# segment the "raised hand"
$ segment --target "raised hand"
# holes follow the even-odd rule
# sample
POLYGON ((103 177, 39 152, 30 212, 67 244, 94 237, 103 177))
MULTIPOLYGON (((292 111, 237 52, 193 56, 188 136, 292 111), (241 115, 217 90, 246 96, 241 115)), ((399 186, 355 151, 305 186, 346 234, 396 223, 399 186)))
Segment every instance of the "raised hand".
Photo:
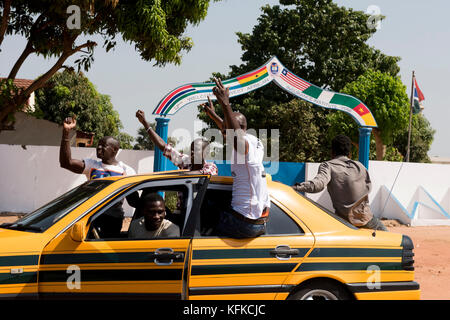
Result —
POLYGON ((215 114, 215 109, 213 104, 209 96, 208 97, 208 103, 205 103, 201 105, 204 109, 206 113, 211 115, 215 114))
POLYGON ((145 118, 145 112, 139 109, 136 113, 136 116, 139 121, 144 127, 153 143, 162 151, 164 151, 166 144, 164 140, 155 132, 147 122, 145 118))
POLYGON ((229 87, 225 88, 222 83, 220 79, 218 79, 214 78, 214 79, 216 86, 212 90, 217 99, 218 102, 223 106, 229 106, 229 87))
POLYGON ((65 131, 69 131, 76 127, 76 119, 71 117, 66 117, 63 123, 63 127, 65 131))
POLYGON ((145 128, 147 124, 147 122, 145 116, 145 115, 144 111, 140 110, 139 109, 136 113, 136 116, 140 123, 144 125, 145 128))
POLYGON ((75 159, 72 159, 71 155, 70 144, 70 131, 76 127, 76 121, 75 117, 66 117, 63 123, 63 130, 59 157, 60 165, 61 167, 69 170, 75 173, 82 173, 85 167, 84 161, 75 159))

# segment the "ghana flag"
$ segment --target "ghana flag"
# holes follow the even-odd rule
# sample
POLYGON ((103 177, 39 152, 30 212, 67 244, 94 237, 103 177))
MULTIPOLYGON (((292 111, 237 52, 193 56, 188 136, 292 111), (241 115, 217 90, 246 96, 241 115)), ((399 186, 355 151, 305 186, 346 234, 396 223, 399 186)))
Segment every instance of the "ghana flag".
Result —
MULTIPOLYGON (((158 104, 156 108, 154 109, 153 114, 166 116, 174 114, 183 107, 188 104, 196 102, 206 102, 208 95, 212 100, 216 99, 212 91, 216 83, 209 83, 198 83, 188 84, 177 88, 168 93, 158 104)), ((230 97, 241 95, 257 89, 269 83, 273 80, 269 75, 266 65, 262 66, 262 67, 243 75, 223 81, 222 82, 225 87, 229 87, 230 91, 230 97)))

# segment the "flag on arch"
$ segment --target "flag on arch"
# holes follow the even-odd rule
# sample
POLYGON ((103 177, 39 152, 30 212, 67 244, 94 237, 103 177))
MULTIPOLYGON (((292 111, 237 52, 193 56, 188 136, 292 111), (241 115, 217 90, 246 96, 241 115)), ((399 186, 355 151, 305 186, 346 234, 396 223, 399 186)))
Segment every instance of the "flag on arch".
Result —
POLYGON ((425 100, 425 98, 417 83, 416 79, 414 76, 414 80, 413 99, 413 113, 416 114, 417 114, 423 110, 424 108, 421 102, 424 100, 425 100))

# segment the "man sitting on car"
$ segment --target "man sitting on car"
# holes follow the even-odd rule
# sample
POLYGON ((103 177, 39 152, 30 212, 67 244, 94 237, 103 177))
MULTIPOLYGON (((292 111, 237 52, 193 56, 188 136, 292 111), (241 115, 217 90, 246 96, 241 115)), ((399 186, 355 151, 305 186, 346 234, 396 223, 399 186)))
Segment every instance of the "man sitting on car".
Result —
POLYGON ((321 163, 319 167, 318 173, 314 179, 301 183, 297 183, 292 187, 299 192, 315 193, 320 192, 326 187, 329 193, 334 209, 337 214, 357 227, 387 231, 387 229, 379 219, 372 214, 369 203, 368 195, 371 189, 371 181, 368 170, 358 161, 355 161, 350 158, 352 145, 350 138, 344 135, 337 135, 332 141, 331 149, 332 159, 321 163))
POLYGON ((164 238, 180 237, 180 230, 178 226, 170 221, 165 219, 166 214, 165 201, 158 193, 144 193, 139 200, 137 208, 142 215, 142 218, 135 219, 131 222, 128 233, 128 238, 141 239, 164 238))

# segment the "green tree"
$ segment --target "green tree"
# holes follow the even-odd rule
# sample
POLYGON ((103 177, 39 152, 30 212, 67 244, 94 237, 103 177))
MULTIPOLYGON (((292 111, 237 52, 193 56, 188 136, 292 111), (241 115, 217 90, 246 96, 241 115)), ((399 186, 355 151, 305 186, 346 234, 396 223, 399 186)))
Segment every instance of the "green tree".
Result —
MULTIPOLYGON (((152 61, 161 66, 167 63, 180 64, 182 52, 190 50, 193 44, 190 38, 184 34, 188 24, 197 24, 206 17, 210 0, 163 1, 159 0, 126 1, 112 0, 95 1, 77 0, 44 0, 40 1, 24 0, 1 0, 0 5, 0 48, 5 35, 21 35, 27 39, 27 44, 16 62, 11 62, 12 68, 6 80, 15 79, 19 70, 30 55, 35 54, 46 58, 51 57, 56 58, 56 62, 50 69, 37 79, 26 90, 7 90, 8 98, 0 106, 0 123, 4 122, 8 115, 12 113, 24 104, 31 93, 41 88, 56 72, 62 68, 67 59, 75 54, 82 53, 74 63, 80 69, 88 70, 94 60, 94 47, 98 44, 88 38, 99 35, 103 38, 103 45, 108 52, 116 46, 116 37, 121 37, 125 41, 133 45, 144 61, 152 61), (76 17, 78 7, 80 16, 76 17)), ((0 87, 9 82, 0 82, 0 87)))
MULTIPOLYGON (((385 55, 378 50, 369 46, 367 42, 376 30, 368 28, 366 22, 369 17, 366 13, 338 6, 330 0, 280 0, 281 6, 264 6, 260 17, 251 34, 237 33, 243 52, 241 66, 231 66, 231 72, 222 78, 234 77, 250 71, 264 64, 274 55, 291 71, 314 84, 333 91, 339 91, 348 83, 355 80, 369 68, 382 71, 394 76, 399 73, 398 58, 385 55)), ((249 128, 280 128, 280 137, 283 141, 280 145, 281 161, 321 161, 329 158, 329 153, 323 150, 329 146, 330 140, 327 140, 328 124, 325 116, 330 112, 326 109, 314 107, 301 111, 294 109, 307 104, 298 102, 288 103, 294 98, 272 83, 256 91, 232 99, 233 108, 246 115, 249 128), (316 142, 322 146, 311 145, 304 137, 316 142), (292 134, 298 127, 302 127, 302 133, 292 134), (289 117, 290 113, 297 122, 293 123, 289 117), (314 125, 308 126, 310 118, 314 125), (303 111, 305 118, 299 117, 303 111)), ((198 117, 210 125, 214 125, 202 111, 198 117)))
POLYGON ((279 150, 279 155, 280 161, 303 162, 312 162, 316 159, 327 159, 330 155, 329 146, 323 143, 321 139, 326 117, 324 113, 318 112, 317 108, 306 102, 298 99, 294 99, 286 103, 278 104, 268 110, 267 125, 269 129, 278 126, 280 131, 279 150))
MULTIPOLYGON (((342 92, 355 96, 366 104, 374 115, 378 127, 372 130, 375 141, 376 151, 376 160, 384 160, 387 146, 392 146, 397 135, 408 129, 409 111, 409 100, 406 92, 406 88, 398 77, 378 71, 368 70, 365 74, 361 75, 357 80, 348 84, 343 88, 342 92)), ((358 134, 358 124, 346 114, 342 112, 334 112, 329 114, 328 119, 331 125, 328 135, 340 133, 348 135, 353 141, 357 141, 358 134)))
MULTIPOLYGON (((71 116, 75 116, 77 120, 77 126, 80 131, 95 133, 94 140, 95 145, 102 136, 110 136, 119 137, 119 130, 123 127, 118 114, 114 109, 109 96, 98 93, 95 86, 81 73, 68 70, 56 73, 47 83, 45 87, 36 91, 36 102, 34 115, 39 118, 45 119, 57 123, 62 124, 65 118, 71 116)), ((121 136, 125 139, 125 133, 121 136)), ((125 148, 128 146, 124 144, 125 148)))
MULTIPOLYGON (((154 144, 150 139, 144 127, 140 127, 138 130, 138 135, 135 139, 136 143, 133 148, 133 149, 138 150, 154 150, 154 144)), ((156 124, 154 123, 150 123, 150 127, 154 130, 155 130, 156 124)))
MULTIPOLYGON (((422 113, 417 114, 413 114, 412 119, 411 133, 410 154, 410 162, 421 162, 430 163, 431 161, 428 155, 429 150, 433 141, 435 130, 431 126, 429 122, 422 113)), ((408 134, 408 130, 404 130, 394 138, 394 144, 402 155, 406 158, 407 148, 408 134)))
POLYGON ((396 76, 400 70, 397 63, 401 58, 387 56, 367 44, 368 39, 377 31, 367 27, 369 15, 363 12, 340 7, 331 0, 279 0, 284 7, 267 5, 262 8, 263 14, 258 18, 258 23, 250 34, 237 33, 239 42, 244 52, 242 56, 243 65, 231 67, 234 74, 241 74, 262 65, 275 55, 279 58, 281 62, 296 74, 321 87, 326 87, 336 91, 341 90, 347 83, 355 80, 369 68, 379 70, 396 76))
POLYGON ((133 149, 133 144, 132 144, 135 139, 130 135, 124 132, 118 132, 120 133, 116 136, 120 144, 120 148, 123 149, 133 149))

